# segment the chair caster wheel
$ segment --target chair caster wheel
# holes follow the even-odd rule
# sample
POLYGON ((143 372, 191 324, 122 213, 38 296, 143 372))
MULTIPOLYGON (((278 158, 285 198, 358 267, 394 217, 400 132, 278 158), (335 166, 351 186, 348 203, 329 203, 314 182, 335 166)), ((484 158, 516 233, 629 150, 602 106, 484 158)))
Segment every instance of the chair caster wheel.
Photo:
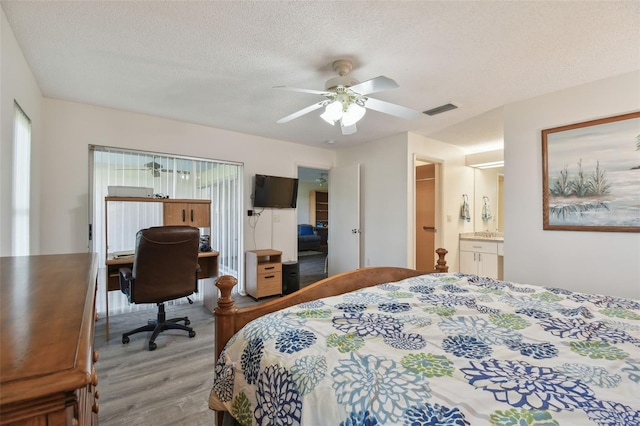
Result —
POLYGON ((187 327, 188 326, 191 324, 190 320, 186 319, 184 323, 187 327))
POLYGON ((193 331, 189 331, 189 337, 191 338, 195 337, 196 333, 196 332, 192 330, 193 331))
POLYGON ((123 336, 122 338, 122 342, 123 344, 127 344, 131 341, 130 340, 128 336, 123 336))
POLYGON ((152 351, 156 349, 157 347, 157 345, 153 342, 154 343, 149 343, 149 351, 152 351))

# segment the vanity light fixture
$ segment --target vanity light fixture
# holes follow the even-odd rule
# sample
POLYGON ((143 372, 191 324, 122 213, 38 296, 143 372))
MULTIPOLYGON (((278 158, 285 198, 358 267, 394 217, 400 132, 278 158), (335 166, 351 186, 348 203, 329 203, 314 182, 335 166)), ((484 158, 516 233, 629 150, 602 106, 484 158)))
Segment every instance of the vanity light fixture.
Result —
POLYGON ((500 150, 488 151, 465 155, 466 166, 482 169, 495 168, 504 166, 504 152, 501 148, 500 150))

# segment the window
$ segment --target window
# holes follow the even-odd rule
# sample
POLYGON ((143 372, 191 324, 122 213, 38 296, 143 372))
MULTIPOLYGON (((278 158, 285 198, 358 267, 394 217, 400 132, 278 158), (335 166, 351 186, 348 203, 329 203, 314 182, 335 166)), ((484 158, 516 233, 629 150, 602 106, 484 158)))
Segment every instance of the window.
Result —
MULTIPOLYGON (((153 194, 166 195, 173 199, 211 199, 211 228, 202 231, 210 236, 210 246, 219 253, 219 274, 229 274, 238 278, 239 283, 243 282, 242 251, 242 220, 243 164, 196 158, 184 157, 95 146, 90 146, 90 172, 91 210, 91 244, 99 259, 99 287, 96 304, 97 311, 102 314, 105 309, 105 262, 106 257, 105 226, 105 198, 108 194, 108 186, 132 186, 153 188, 153 194)), ((136 211, 116 212, 118 227, 114 231, 114 213, 109 210, 109 252, 132 250, 137 230, 162 224, 162 213, 160 203, 133 203, 137 206, 125 207, 136 211)), ((119 292, 111 291, 108 296, 110 314, 138 309, 140 305, 129 305, 125 297, 119 292)), ((193 296, 199 301, 203 291, 193 296)))
POLYGON ((17 256, 30 255, 30 225, 30 163, 31 141, 31 121, 18 104, 14 101, 14 130, 13 153, 13 175, 12 198, 12 255, 17 256))

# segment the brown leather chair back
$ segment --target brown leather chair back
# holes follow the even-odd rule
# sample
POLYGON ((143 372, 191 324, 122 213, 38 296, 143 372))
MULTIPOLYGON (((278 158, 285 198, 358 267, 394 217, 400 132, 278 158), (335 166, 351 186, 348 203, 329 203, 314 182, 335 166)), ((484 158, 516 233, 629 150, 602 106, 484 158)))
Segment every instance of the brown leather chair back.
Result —
POLYGON ((130 301, 134 303, 160 303, 165 301, 188 296, 197 290, 198 255, 199 245, 199 228, 184 226, 163 226, 145 229, 138 231, 136 239, 136 247, 132 274, 134 279, 131 285, 130 301))

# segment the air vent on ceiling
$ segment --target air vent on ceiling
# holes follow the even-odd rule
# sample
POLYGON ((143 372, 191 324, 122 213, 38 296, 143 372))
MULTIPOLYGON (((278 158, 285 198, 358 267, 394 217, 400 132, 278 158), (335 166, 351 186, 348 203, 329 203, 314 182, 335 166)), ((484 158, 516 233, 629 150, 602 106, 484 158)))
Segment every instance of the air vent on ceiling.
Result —
POLYGON ((457 108, 457 106, 450 103, 437 107, 423 112, 423 113, 431 116, 443 113, 457 108))

